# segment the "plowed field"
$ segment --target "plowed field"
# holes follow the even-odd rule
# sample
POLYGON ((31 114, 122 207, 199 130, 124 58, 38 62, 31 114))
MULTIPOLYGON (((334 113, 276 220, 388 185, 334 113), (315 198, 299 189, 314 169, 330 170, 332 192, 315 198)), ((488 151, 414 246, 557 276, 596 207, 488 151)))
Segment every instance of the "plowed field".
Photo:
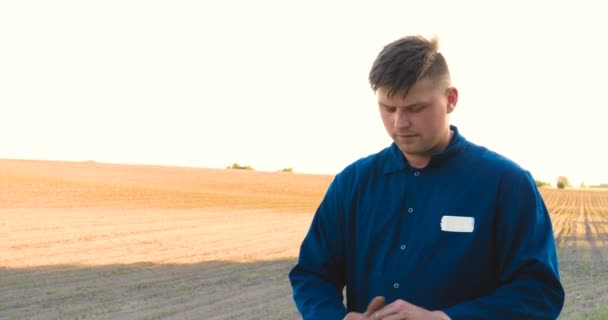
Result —
MULTIPOLYGON (((151 166, 137 166, 74 162, 0 160, 0 319, 298 319, 287 277, 313 213, 331 180, 332 176, 260 172, 241 170, 220 170, 151 166)), ((606 319, 608 300, 608 192, 542 189, 542 193, 552 214, 559 253, 561 271, 567 294, 567 303, 560 319, 606 319)))

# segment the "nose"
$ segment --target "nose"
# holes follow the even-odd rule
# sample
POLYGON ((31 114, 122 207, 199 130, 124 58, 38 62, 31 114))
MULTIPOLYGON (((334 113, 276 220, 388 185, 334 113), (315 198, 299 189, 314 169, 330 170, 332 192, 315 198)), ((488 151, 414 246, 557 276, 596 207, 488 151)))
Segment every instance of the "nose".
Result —
POLYGON ((394 127, 397 129, 405 129, 409 128, 411 124, 411 120, 409 115, 406 110, 399 108, 395 111, 394 127))

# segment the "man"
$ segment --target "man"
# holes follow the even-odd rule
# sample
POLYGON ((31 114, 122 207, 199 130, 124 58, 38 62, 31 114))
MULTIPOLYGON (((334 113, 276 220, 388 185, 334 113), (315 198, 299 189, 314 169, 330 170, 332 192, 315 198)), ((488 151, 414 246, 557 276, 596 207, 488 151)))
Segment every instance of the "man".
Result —
POLYGON ((466 320, 483 319, 556 319, 563 305, 564 293, 559 276, 555 243, 549 214, 529 172, 503 156, 467 141, 449 121, 449 116, 458 102, 458 90, 452 86, 446 61, 438 49, 438 41, 410 35, 389 44, 380 52, 371 69, 369 79, 378 101, 380 115, 393 144, 380 152, 354 162, 335 177, 318 209, 301 247, 298 261, 289 274, 295 302, 304 320, 406 319, 411 320, 438 319, 466 320), (343 288, 346 287, 346 308, 343 303, 343 288))

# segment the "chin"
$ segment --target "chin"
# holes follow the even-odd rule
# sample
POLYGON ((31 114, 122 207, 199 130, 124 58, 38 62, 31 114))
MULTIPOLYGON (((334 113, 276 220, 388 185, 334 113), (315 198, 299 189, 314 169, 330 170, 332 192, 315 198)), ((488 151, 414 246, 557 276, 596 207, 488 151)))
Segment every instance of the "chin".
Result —
POLYGON ((398 144, 400 150, 405 153, 411 155, 416 155, 421 153, 421 151, 416 148, 412 148, 412 146, 406 146, 400 145, 398 144))

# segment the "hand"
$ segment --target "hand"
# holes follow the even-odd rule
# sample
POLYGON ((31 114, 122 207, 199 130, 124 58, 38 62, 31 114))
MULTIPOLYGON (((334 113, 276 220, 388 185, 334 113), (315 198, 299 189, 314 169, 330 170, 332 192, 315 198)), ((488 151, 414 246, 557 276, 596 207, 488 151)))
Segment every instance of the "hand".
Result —
POLYGON ((397 300, 392 303, 371 314, 369 319, 376 320, 451 320, 443 311, 430 311, 403 300, 397 300))
POLYGON ((347 314, 345 318, 342 320, 362 320, 369 319, 369 316, 375 312, 379 310, 385 306, 385 301, 384 297, 375 297, 368 305, 367 309, 366 310, 363 314, 355 312, 351 312, 347 314))

